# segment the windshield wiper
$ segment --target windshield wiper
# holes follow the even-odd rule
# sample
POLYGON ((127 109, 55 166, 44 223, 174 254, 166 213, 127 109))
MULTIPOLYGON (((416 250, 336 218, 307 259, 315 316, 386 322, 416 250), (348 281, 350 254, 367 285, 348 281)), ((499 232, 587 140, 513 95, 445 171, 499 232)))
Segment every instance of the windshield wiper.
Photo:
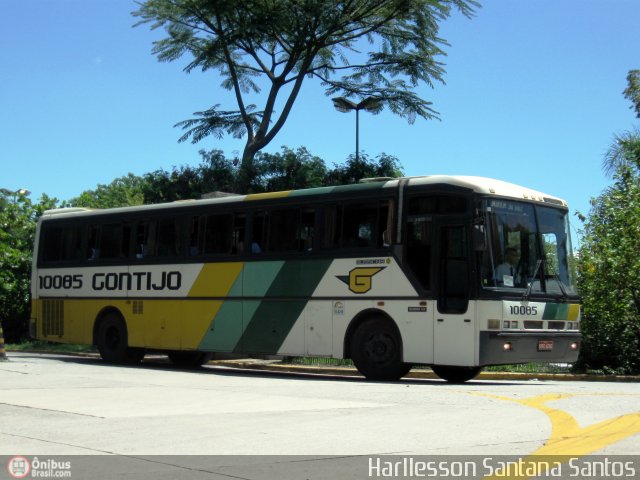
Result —
POLYGON ((527 281, 528 285, 526 290, 523 296, 523 301, 528 301, 531 294, 531 292, 533 285, 533 279, 534 281, 542 264, 542 259, 538 259, 536 263, 536 268, 535 268, 533 276, 530 283, 527 278, 527 281))
POLYGON ((562 293, 563 297, 563 301, 566 302, 568 298, 568 294, 563 283, 560 278, 558 274, 554 274, 554 278, 555 278, 562 293))

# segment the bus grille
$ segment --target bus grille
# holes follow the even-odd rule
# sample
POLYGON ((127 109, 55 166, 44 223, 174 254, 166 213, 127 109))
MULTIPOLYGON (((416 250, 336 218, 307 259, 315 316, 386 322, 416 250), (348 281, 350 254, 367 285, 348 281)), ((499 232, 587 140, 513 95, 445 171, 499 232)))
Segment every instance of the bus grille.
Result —
POLYGON ((58 336, 62 337, 64 334, 64 307, 63 300, 43 300, 43 336, 58 336))

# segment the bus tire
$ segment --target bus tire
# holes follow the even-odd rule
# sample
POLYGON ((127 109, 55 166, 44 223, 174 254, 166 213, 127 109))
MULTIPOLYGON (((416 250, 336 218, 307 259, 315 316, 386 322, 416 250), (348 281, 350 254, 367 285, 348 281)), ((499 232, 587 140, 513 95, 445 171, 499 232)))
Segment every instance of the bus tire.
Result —
POLYGON ((402 362, 402 343, 398 331, 390 321, 381 317, 372 317, 361 323, 356 329, 351 340, 351 357, 358 371, 368 379, 373 380, 398 380, 408 373, 412 365, 402 362))
POLYGON ((431 368, 439 377, 451 383, 463 383, 476 377, 481 371, 483 367, 471 367, 451 366, 433 365, 431 368))
POLYGON ((126 324, 122 317, 114 312, 106 314, 101 320, 97 328, 96 342, 98 350, 103 360, 111 363, 122 364, 136 364, 140 362, 145 354, 144 349, 138 348, 133 348, 128 346, 128 334, 126 324))
POLYGON ((183 368, 197 368, 208 363, 212 359, 213 355, 209 352, 191 351, 169 351, 167 354, 170 360, 176 367, 183 368))

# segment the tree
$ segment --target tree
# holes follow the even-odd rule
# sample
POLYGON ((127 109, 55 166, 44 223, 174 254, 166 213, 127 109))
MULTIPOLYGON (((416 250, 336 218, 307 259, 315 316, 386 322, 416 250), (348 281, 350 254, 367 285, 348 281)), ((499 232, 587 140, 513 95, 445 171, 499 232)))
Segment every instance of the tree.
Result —
POLYGON ((233 91, 237 110, 223 110, 219 104, 195 114, 196 118, 177 123, 187 132, 179 140, 197 142, 211 135, 221 138, 225 133, 238 138, 247 137, 238 179, 243 188, 249 184, 253 160, 257 152, 269 144, 284 125, 306 78, 315 78, 324 85, 326 94, 357 98, 374 97, 393 112, 413 122, 416 117, 430 119, 437 115, 429 102, 419 97, 412 89, 420 84, 430 85, 443 81, 444 69, 437 57, 445 54, 441 47, 447 43, 438 36, 438 22, 446 20, 454 7, 469 17, 477 5, 476 0, 359 0, 353 1, 297 0, 145 0, 133 15, 141 19, 137 24, 150 24, 152 29, 164 28, 168 36, 155 42, 153 52, 160 61, 174 61, 186 54, 192 58, 185 68, 185 72, 216 70, 222 79, 222 88, 233 91), (262 101, 259 109, 252 101, 262 101), (261 90, 266 87, 266 93, 261 97, 261 90))
POLYGON ((640 118, 640 70, 632 70, 628 72, 627 81, 628 85, 623 94, 628 100, 632 102, 632 106, 630 108, 634 109, 637 118, 640 118))
POLYGON ((361 155, 357 162, 352 154, 344 164, 328 169, 323 159, 310 153, 304 146, 294 149, 283 145, 280 152, 273 153, 259 152, 252 163, 248 185, 239 183, 239 168, 237 159, 227 159, 221 150, 200 150, 201 162, 195 167, 185 165, 167 170, 161 169, 138 176, 131 174, 117 178, 107 185, 100 184, 93 190, 86 190, 79 196, 64 202, 63 207, 109 208, 158 203, 200 198, 204 195, 218 192, 242 194, 268 192, 354 183, 366 177, 397 177, 403 174, 399 161, 396 157, 382 153, 372 161, 367 154, 361 155))
POLYGON ((95 190, 87 190, 83 192, 79 196, 64 202, 62 206, 71 207, 98 208, 113 208, 136 205, 142 205, 145 201, 143 189, 144 179, 131 173, 127 175, 117 178, 107 185, 99 184, 95 190))
POLYGON ((608 369, 622 373, 640 373, 640 277, 637 273, 640 269, 640 171, 621 165, 614 176, 614 184, 598 198, 592 201, 592 209, 584 226, 583 242, 580 251, 578 277, 583 304, 582 334, 584 339, 580 362, 585 368, 608 369))
POLYGON ((30 309, 30 281, 33 246, 36 222, 44 211, 55 206, 56 200, 44 195, 36 205, 29 198, 29 193, 24 191, 11 191, 4 189, 0 189, 0 322, 3 326, 5 337, 8 342, 16 342, 28 335, 28 325, 30 309))
POLYGON ((283 145, 281 153, 259 153, 256 158, 257 168, 257 179, 260 184, 252 188, 251 190, 278 191, 317 187, 323 186, 326 181, 328 171, 324 161, 319 157, 313 155, 304 147, 299 147, 296 151, 283 145))
MULTIPOLYGON (((604 158, 603 165, 606 172, 613 176, 614 184, 592 202, 592 208, 585 225, 578 267, 580 292, 583 298, 583 313, 582 330, 584 340, 579 363, 584 367, 613 370, 622 373, 640 373, 640 278, 637 274, 640 267, 640 133, 637 128, 615 137, 604 158)), ((632 101, 640 100, 640 84, 633 70, 628 77, 628 87, 623 94, 632 101)))
POLYGON ((377 156, 375 161, 371 160, 369 156, 365 153, 358 156, 350 155, 344 165, 335 165, 335 169, 329 172, 327 182, 328 185, 337 185, 357 183, 364 178, 387 177, 399 177, 403 175, 402 168, 398 159, 394 156, 383 153, 377 156))
MULTIPOLYGON (((606 153, 602 165, 605 173, 611 176, 622 166, 626 166, 640 170, 640 130, 636 129, 616 135, 612 143, 606 153)), ((627 81, 627 87, 623 93, 625 97, 632 102, 631 108, 636 110, 637 118, 640 118, 640 70, 632 70, 628 72, 627 81)))

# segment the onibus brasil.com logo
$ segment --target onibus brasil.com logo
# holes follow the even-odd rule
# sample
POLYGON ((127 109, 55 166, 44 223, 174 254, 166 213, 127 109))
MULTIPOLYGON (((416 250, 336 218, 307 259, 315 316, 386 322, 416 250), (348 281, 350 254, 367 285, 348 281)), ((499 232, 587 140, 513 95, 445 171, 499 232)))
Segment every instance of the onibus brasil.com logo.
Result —
POLYGON ((59 461, 52 459, 48 459, 42 460, 35 456, 31 462, 28 458, 21 456, 14 456, 9 461, 7 465, 7 470, 11 477, 19 479, 28 478, 71 478, 71 461, 59 461))

